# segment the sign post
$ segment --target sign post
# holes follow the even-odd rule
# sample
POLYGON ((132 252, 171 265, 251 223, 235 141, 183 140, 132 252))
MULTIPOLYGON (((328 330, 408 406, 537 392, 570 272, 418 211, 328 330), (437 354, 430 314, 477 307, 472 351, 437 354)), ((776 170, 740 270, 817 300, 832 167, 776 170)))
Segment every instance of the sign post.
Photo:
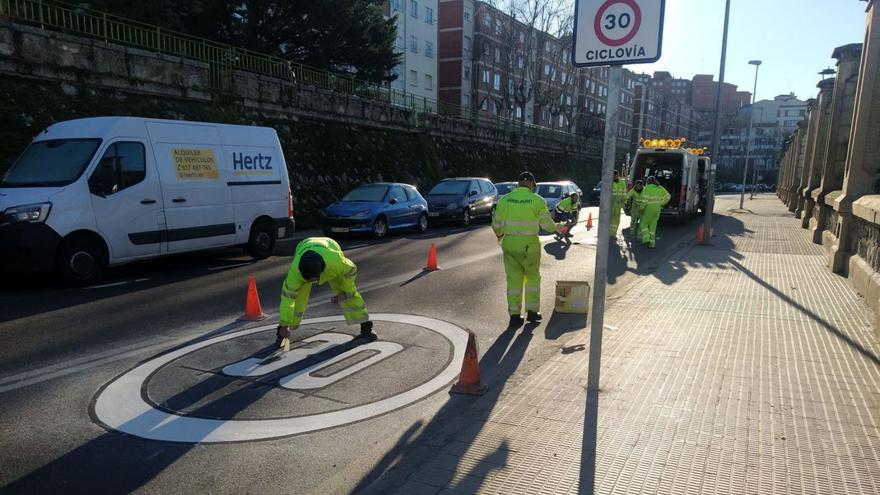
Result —
POLYGON ((609 66, 606 119, 604 136, 597 250, 596 254, 591 314, 591 328, 584 433, 584 444, 581 493, 594 493, 598 423, 598 401, 601 355, 610 235, 609 234, 613 171, 616 158, 620 97, 623 75, 622 65, 653 62, 659 59, 661 52, 663 17, 665 0, 576 0, 572 57, 575 67, 609 66))

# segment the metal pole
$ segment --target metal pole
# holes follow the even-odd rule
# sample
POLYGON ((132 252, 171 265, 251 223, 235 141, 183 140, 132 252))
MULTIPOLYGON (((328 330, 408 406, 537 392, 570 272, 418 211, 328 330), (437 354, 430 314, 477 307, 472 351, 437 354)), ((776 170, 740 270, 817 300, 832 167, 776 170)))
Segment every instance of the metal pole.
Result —
POLYGON ((647 101, 647 85, 642 82, 641 84, 642 88, 641 100, 640 105, 640 115, 638 131, 638 137, 637 141, 639 146, 641 146, 641 141, 643 137, 643 132, 645 119, 645 115, 647 111, 648 106, 647 101))
POLYGON ((606 122, 603 147, 603 162, 597 238, 598 240, 595 265, 592 301, 591 330, 588 373, 588 390, 594 392, 599 391, 600 365, 607 275, 608 255, 610 240, 609 231, 612 200, 612 182, 617 144, 617 137, 619 118, 619 97, 623 74, 621 66, 611 66, 609 70, 606 122))
MULTIPOLYGON (((710 152, 714 158, 720 156, 720 147, 722 92, 724 80, 730 7, 730 0, 726 0, 721 53, 718 88, 716 96, 714 133, 713 140, 713 144, 710 152)), ((704 219, 704 234, 702 244, 709 245, 712 234, 712 221, 714 206, 714 178, 715 172, 713 169, 708 175, 708 192, 706 213, 704 219)), ((709 168, 717 168, 717 162, 709 168)))
POLYGON ((752 129, 754 113, 755 109, 754 106, 756 99, 756 91, 758 75, 758 72, 760 64, 756 64, 754 86, 752 97, 752 107, 750 113, 747 141, 747 147, 743 173, 742 187, 739 208, 743 210, 744 199, 744 195, 747 179, 747 175, 752 142, 752 129))
MULTIPOLYGON (((752 189, 750 193, 750 200, 754 199, 754 194, 756 190, 757 182, 757 171, 758 169, 757 164, 757 160, 753 168, 753 174, 752 189)), ((762 164, 766 167, 766 152, 763 156, 762 164)), ((761 109, 761 121, 763 121, 763 109, 761 109)))

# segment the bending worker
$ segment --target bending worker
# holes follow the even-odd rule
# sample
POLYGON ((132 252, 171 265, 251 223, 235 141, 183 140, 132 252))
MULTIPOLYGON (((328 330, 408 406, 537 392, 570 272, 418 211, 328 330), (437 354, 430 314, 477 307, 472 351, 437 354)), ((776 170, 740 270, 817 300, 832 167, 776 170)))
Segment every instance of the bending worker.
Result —
POLYGON ((611 216, 609 230, 610 237, 616 239, 620 221, 621 211, 626 202, 627 196, 626 183, 620 177, 619 173, 616 169, 613 174, 612 191, 612 199, 611 216))
POLYGON ((561 232, 555 236, 560 239, 563 237, 573 237, 571 230, 577 223, 577 208, 579 200, 579 196, 575 191, 561 200, 557 205, 555 209, 557 213, 556 221, 564 221, 565 225, 564 234, 561 232))
POLYGON ((533 192, 536 186, 535 177, 529 172, 523 172, 518 178, 518 186, 499 200, 492 222, 493 229, 501 244, 507 281, 507 290, 508 310, 510 317, 510 327, 517 327, 523 323, 522 312, 523 295, 525 291, 525 306, 528 321, 533 323, 541 320, 540 307, 540 278, 541 246, 538 235, 541 229, 552 232, 559 232, 562 224, 556 224, 551 220, 545 199, 533 192))
POLYGON ((282 288, 279 324, 276 334, 276 345, 281 345, 283 339, 290 337, 291 330, 297 329, 300 325, 309 300, 312 285, 328 283, 333 293, 332 302, 339 304, 343 312, 347 324, 352 325, 360 324, 360 336, 372 341, 376 339, 365 304, 355 285, 357 266, 346 257, 338 243, 330 238, 313 237, 304 239, 297 247, 294 258, 282 288))
POLYGON ((644 186, 642 180, 636 180, 633 187, 629 192, 627 196, 627 203, 629 207, 631 220, 630 223, 630 232, 633 236, 639 233, 639 225, 643 207, 641 196, 644 186))
POLYGON ((657 222, 658 222, 661 208, 669 202, 671 198, 670 194, 663 186, 659 185, 655 178, 652 176, 647 178, 647 184, 644 188, 641 194, 641 198, 643 205, 643 212, 640 220, 641 224, 640 231, 641 242, 652 248, 655 248, 657 222))

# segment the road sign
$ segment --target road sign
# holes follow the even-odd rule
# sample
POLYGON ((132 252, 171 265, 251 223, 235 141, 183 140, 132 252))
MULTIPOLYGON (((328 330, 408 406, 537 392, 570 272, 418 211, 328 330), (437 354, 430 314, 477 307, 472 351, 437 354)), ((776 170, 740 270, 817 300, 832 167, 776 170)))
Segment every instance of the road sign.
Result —
POLYGON ((574 66, 600 66, 649 63, 657 61, 661 54, 663 19, 665 7, 665 0, 577 0, 575 7, 575 23, 573 61, 574 66))

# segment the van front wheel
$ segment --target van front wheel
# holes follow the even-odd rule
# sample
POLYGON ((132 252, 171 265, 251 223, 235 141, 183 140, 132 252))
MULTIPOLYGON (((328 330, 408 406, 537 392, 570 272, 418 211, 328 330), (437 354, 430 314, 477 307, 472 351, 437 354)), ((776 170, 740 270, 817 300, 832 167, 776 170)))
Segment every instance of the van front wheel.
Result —
POLYGON ((250 234, 248 243, 246 246, 246 252, 255 259, 263 259, 267 258, 273 254, 275 248, 276 240, 275 230, 270 221, 257 221, 252 227, 250 234))
POLYGON ((59 250, 56 268, 58 275, 67 285, 84 286, 99 280, 107 263, 102 246, 94 240, 87 238, 72 238, 62 244, 59 250))

